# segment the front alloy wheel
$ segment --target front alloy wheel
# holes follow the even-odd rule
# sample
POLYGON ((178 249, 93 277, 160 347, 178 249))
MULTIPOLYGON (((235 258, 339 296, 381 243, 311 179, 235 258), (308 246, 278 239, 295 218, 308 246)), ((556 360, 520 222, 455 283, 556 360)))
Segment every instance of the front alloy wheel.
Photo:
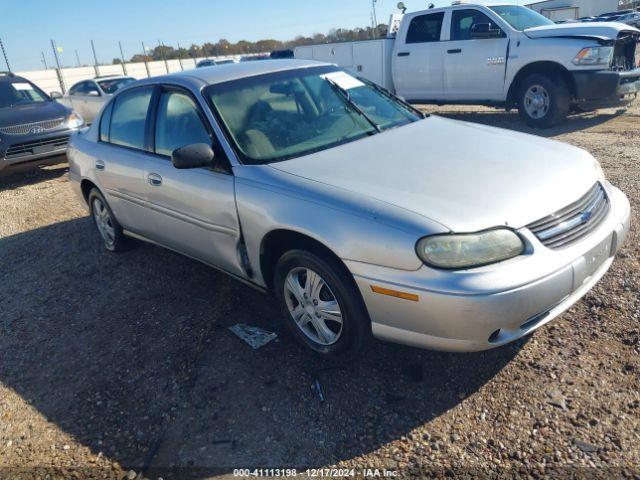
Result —
POLYGON ((342 313, 337 299, 324 279, 316 272, 308 268, 297 267, 291 270, 287 276, 284 288, 285 301, 290 314, 297 326, 310 340, 321 345, 327 346, 335 344, 339 339, 343 329, 342 313))

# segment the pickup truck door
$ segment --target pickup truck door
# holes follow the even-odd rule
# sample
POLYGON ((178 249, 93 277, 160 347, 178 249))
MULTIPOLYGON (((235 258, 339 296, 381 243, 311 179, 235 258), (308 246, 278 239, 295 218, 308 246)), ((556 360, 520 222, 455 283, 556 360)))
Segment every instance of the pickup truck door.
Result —
POLYGON ((409 101, 432 100, 442 99, 444 94, 443 81, 443 43, 441 39, 445 16, 445 12, 438 12, 407 15, 404 19, 396 40, 396 44, 393 55, 393 77, 396 93, 409 101))
POLYGON ((222 149, 215 147, 216 142, 202 111, 190 93, 177 87, 167 86, 158 94, 154 129, 155 135, 154 155, 150 155, 146 162, 145 175, 148 217, 145 223, 149 238, 165 246, 236 275, 247 277, 240 265, 237 247, 240 236, 240 230, 235 201, 235 184, 233 174, 211 168, 176 169, 171 162, 171 153, 176 149, 193 143, 209 143, 221 155, 222 149))
POLYGON ((475 101, 492 100, 499 101, 504 100, 505 71, 509 45, 509 39, 506 33, 495 21, 476 8, 455 9, 451 13, 451 20, 449 36, 450 40, 445 43, 444 60, 444 81, 447 100, 470 100, 475 101), (485 31, 488 25, 489 32, 485 31))

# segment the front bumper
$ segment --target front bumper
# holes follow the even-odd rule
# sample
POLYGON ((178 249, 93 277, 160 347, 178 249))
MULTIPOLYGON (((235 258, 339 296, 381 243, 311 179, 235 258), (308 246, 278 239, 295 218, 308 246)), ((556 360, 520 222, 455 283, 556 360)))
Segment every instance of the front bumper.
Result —
POLYGON ((640 68, 623 72, 618 72, 605 70, 597 71, 572 71, 575 87, 575 105, 582 110, 592 110, 598 108, 606 108, 626 105, 635 100, 640 91, 640 68))
POLYGON ((496 265, 464 271, 445 272, 424 267, 414 272, 401 271, 354 262, 345 262, 352 272, 367 307, 372 323, 373 334, 380 339, 424 348, 451 351, 480 351, 506 344, 524 336, 550 321, 570 307, 591 289, 606 272, 627 235, 630 227, 630 205, 625 195, 613 186, 607 185, 611 206, 607 219, 591 234, 575 244, 560 250, 552 250, 544 247, 528 229, 524 228, 519 231, 533 247, 533 252, 496 265), (373 292, 373 286, 409 294, 409 299, 398 298, 373 292))
POLYGON ((3 135, 0 142, 0 171, 4 170, 12 166, 28 163, 43 161, 50 157, 59 156, 65 154, 69 139, 73 133, 79 130, 67 128, 40 134, 20 135, 3 135))

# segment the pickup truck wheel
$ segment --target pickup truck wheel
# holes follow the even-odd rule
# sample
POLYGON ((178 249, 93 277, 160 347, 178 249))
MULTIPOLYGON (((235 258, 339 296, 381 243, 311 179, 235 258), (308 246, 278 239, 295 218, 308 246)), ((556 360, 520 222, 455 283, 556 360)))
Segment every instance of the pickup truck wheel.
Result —
POLYGON ((288 328, 299 342, 326 358, 337 358, 358 353, 370 336, 370 323, 366 310, 352 278, 338 262, 332 259, 324 258, 303 250, 293 250, 284 254, 277 263, 274 278, 275 293, 283 311, 288 328))
POLYGON ((106 249, 113 252, 119 252, 127 249, 127 239, 124 235, 121 227, 111 209, 101 193, 97 188, 93 188, 88 195, 88 202, 93 220, 104 242, 106 249))
POLYGON ((536 128, 549 128, 563 121, 569 113, 570 105, 570 93, 565 81, 557 76, 551 77, 540 74, 533 74, 525 78, 520 87, 518 100, 519 114, 529 126, 536 128))

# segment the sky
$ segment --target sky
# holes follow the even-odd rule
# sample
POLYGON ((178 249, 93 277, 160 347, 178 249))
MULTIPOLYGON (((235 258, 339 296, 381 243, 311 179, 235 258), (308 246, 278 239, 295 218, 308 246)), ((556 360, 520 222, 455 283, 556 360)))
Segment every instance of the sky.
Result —
MULTIPOLYGON (((15 71, 43 69, 42 51, 49 67, 55 64, 50 39, 63 49, 61 56, 63 66, 77 66, 76 49, 82 64, 93 64, 90 40, 94 41, 99 62, 110 64, 113 58, 120 57, 118 41, 122 42, 125 59, 142 52, 141 41, 148 47, 157 45, 160 40, 166 45, 189 47, 193 43, 215 42, 221 38, 234 42, 241 40, 254 41, 267 38, 289 40, 296 36, 327 32, 333 28, 351 28, 370 24, 371 0, 123 0, 53 1, 49 0, 0 0, 2 11, 0 18, 0 37, 3 41, 11 68, 15 71)), ((387 23, 389 15, 396 10, 397 0, 377 0, 376 10, 379 23, 387 23)), ((404 0, 409 12, 425 9, 430 1, 404 0)), ((437 6, 449 5, 451 0, 431 0, 437 6)), ((5 69, 4 59, 0 59, 0 71, 5 69)), ((524 0, 509 3, 525 3, 524 0)))

